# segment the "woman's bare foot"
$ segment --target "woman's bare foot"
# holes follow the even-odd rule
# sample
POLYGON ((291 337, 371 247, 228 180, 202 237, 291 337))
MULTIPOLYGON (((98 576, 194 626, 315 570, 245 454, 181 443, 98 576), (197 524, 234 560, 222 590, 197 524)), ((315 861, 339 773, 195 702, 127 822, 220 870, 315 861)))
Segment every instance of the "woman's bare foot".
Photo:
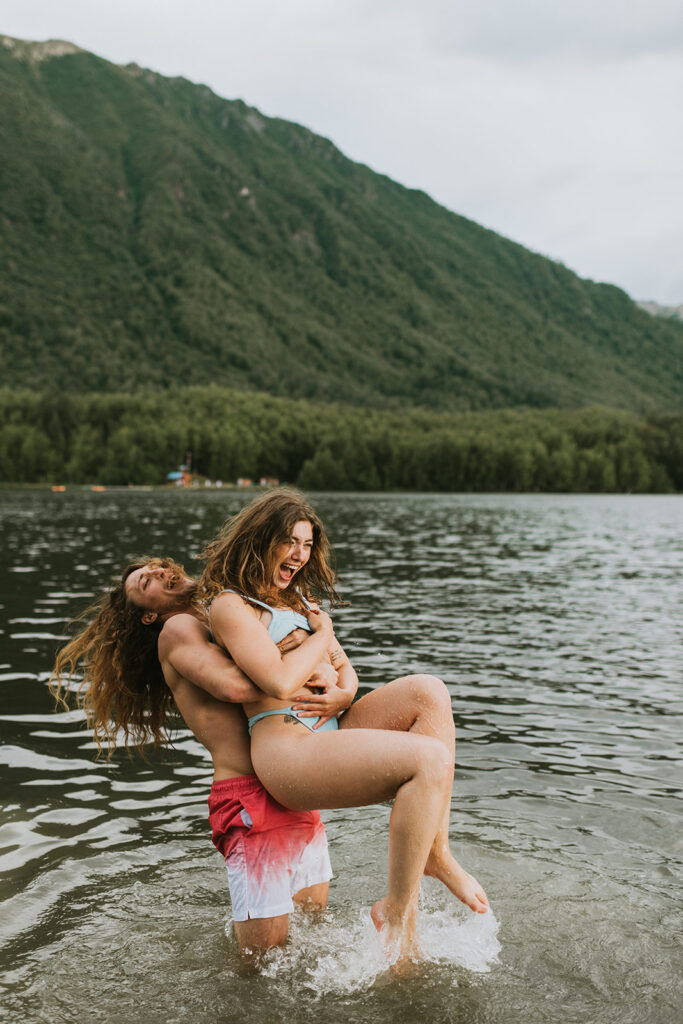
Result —
POLYGON ((416 924, 416 911, 412 910, 401 920, 392 920, 393 916, 386 897, 375 903, 371 910, 372 921, 379 933, 393 973, 404 976, 412 971, 415 965, 421 958, 417 941, 416 924))
POLYGON ((477 880, 463 869, 453 857, 449 850, 437 855, 431 851, 426 864, 424 874, 438 879, 461 901, 475 912, 484 914, 489 908, 488 900, 484 890, 477 880))

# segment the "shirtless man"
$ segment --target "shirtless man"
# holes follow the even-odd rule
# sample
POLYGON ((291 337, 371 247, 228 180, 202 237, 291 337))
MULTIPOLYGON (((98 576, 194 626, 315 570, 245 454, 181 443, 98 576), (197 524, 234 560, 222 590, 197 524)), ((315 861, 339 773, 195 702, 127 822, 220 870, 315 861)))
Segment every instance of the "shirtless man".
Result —
MULTIPOLYGON (((166 590, 169 570, 157 567, 139 567, 128 576, 124 586, 128 601, 144 612, 141 621, 146 626, 162 623, 158 638, 158 655, 163 675, 177 709, 191 732, 213 757, 214 778, 209 797, 209 820, 214 844, 225 858, 236 938, 242 951, 263 949, 283 944, 287 936, 289 915, 294 903, 314 909, 325 909, 331 873, 325 830, 318 812, 295 812, 282 807, 266 792, 254 774, 249 751, 249 737, 240 703, 262 695, 218 645, 210 642, 205 613, 194 605, 168 606, 180 596, 194 594, 196 582, 183 576, 170 591, 166 590)), ((312 671, 311 684, 334 683, 334 672, 328 664, 312 671)))
MULTIPOLYGON (((245 718, 239 705, 261 695, 221 648, 211 642, 206 611, 197 599, 197 584, 178 566, 166 559, 141 559, 125 568, 119 583, 92 607, 89 624, 58 653, 54 673, 58 696, 80 666, 86 675, 78 696, 93 726, 98 746, 104 741, 112 752, 121 731, 126 742, 140 747, 151 740, 158 746, 167 742, 167 717, 172 701, 193 733, 212 755, 215 779, 208 799, 213 842, 226 859, 236 936, 242 951, 268 948, 285 942, 293 902, 324 909, 331 872, 324 829, 318 812, 288 811, 270 797, 252 772, 245 718)), ((344 720, 345 727, 380 728, 416 732, 437 737, 454 750, 454 730, 450 699, 442 682, 433 676, 414 675, 391 682, 356 701, 344 720)), ((293 702, 300 715, 319 715, 322 721, 348 708, 352 697, 334 683, 336 674, 329 664, 320 660, 319 642, 305 633, 294 649, 282 651, 283 660, 314 689, 293 702)), ((483 888, 454 860, 448 848, 447 820, 428 858, 425 873, 438 878, 472 910, 483 914, 489 907, 483 888)))

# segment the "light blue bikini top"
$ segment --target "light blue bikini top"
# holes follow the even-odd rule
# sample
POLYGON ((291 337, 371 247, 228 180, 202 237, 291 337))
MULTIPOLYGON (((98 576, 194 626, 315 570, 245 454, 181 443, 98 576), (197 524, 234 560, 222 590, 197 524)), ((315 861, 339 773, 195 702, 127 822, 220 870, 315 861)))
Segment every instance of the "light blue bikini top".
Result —
MULTIPOLYGON (((291 609, 273 607, 259 600, 240 594, 237 590, 227 589, 220 592, 216 597, 224 593, 235 593, 252 603, 271 612, 271 619, 267 627, 268 633, 275 644, 299 627, 311 633, 311 629, 305 616, 291 609)), ((210 629, 210 637, 213 642, 213 635, 210 629)))

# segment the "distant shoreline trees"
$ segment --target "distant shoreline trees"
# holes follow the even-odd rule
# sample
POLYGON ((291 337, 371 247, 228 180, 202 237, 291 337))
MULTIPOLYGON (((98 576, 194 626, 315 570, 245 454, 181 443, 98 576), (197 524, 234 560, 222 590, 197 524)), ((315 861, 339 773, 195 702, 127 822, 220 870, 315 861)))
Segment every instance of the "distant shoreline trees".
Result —
POLYGON ((275 477, 311 490, 390 490, 454 492, 499 491, 673 493, 683 491, 683 414, 639 416, 611 409, 492 411, 459 414, 437 414, 413 408, 402 412, 372 410, 336 404, 317 404, 213 386, 128 394, 88 394, 0 391, 0 481, 7 483, 107 484, 162 484, 190 449, 195 473, 232 483, 239 477, 275 477))

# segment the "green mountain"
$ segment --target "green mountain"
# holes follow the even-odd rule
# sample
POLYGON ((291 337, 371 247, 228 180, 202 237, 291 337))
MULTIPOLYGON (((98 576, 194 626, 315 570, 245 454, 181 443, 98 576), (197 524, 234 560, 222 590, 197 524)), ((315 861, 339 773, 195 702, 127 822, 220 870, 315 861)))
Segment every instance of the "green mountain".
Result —
POLYGON ((420 406, 449 411, 522 406, 571 408, 597 403, 638 412, 681 409, 683 394, 683 324, 649 316, 617 288, 582 280, 569 270, 442 208, 421 192, 409 190, 346 158, 332 143, 293 123, 265 117, 240 101, 225 101, 206 87, 131 66, 121 68, 66 43, 26 43, 0 36, 0 236, 3 253, 0 283, 0 351, 7 387, 105 393, 212 383, 236 389, 381 407, 420 406))

